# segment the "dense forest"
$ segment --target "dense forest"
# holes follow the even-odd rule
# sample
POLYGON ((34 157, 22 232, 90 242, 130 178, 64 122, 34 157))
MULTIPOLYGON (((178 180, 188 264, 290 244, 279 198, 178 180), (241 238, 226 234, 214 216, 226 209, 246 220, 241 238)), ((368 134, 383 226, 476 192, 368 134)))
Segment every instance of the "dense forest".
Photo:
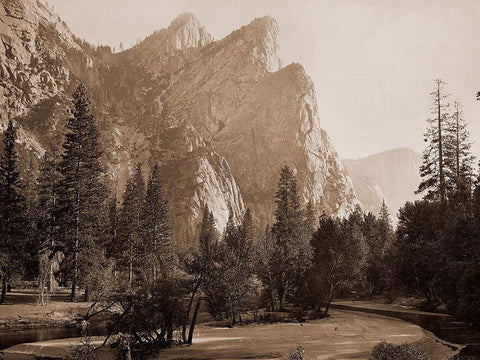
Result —
POLYGON ((390 213, 384 202, 379 214, 366 213, 359 207, 344 219, 328 216, 315 217, 315 203, 303 204, 297 189, 295 171, 286 166, 281 169, 275 199, 274 223, 261 231, 255 228, 251 211, 247 209, 240 223, 235 223, 232 213, 225 229, 217 229, 212 212, 205 206, 196 244, 191 248, 180 247, 171 230, 168 200, 159 165, 147 170, 135 163, 123 193, 118 194, 116 185, 106 175, 101 162, 102 151, 95 119, 90 112, 86 87, 80 84, 74 93, 71 116, 65 123, 65 133, 42 157, 37 177, 32 179, 32 165, 26 166, 27 172, 20 174, 14 125, 10 120, 4 136, 4 146, 0 161, 0 225, 3 236, 0 240, 0 274, 2 282, 1 303, 6 301, 10 288, 26 281, 37 281, 39 305, 45 304, 58 287, 70 287, 71 301, 88 301, 92 304, 84 320, 104 312, 110 313, 109 334, 121 334, 122 348, 129 352, 132 346, 167 346, 173 343, 192 343, 197 317, 203 302, 212 317, 228 326, 250 321, 272 321, 278 312, 290 313, 301 321, 328 316, 330 305, 337 297, 413 296, 423 299, 423 310, 436 311, 441 307, 465 322, 480 325, 479 294, 480 276, 480 185, 475 173, 467 125, 458 101, 450 109, 443 81, 437 80, 432 94, 433 110, 425 135, 424 161, 420 170, 423 180, 418 189, 424 200, 406 204, 399 212, 396 230, 392 226, 390 213))

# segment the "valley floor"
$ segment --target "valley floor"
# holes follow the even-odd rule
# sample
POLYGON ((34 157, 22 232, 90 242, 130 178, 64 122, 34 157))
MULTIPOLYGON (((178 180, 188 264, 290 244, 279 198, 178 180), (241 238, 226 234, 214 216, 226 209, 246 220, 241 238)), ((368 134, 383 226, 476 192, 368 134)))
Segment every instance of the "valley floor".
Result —
POLYGON ((82 314, 86 313, 90 305, 88 302, 81 302, 73 303, 68 301, 69 295, 68 290, 62 291, 58 291, 54 297, 43 306, 38 306, 38 296, 34 290, 15 290, 7 295, 5 305, 0 305, 0 332, 8 330, 12 331, 17 330, 45 327, 69 326, 82 314))
MULTIPOLYGON (((429 358, 446 359, 454 354, 453 350, 440 342, 433 334, 413 324, 384 316, 339 310, 333 310, 330 318, 304 323, 284 323, 265 325, 256 324, 236 327, 232 329, 214 327, 203 324, 198 326, 193 345, 163 350, 157 359, 276 359, 281 358, 300 345, 305 348, 305 359, 368 359, 373 346, 381 340, 399 344, 405 342, 418 344, 428 352, 429 358)), ((17 345, 4 351, 7 359, 32 359, 36 356, 65 357, 72 344, 78 343, 80 339, 65 339, 45 342, 17 345)), ((109 359, 111 354, 106 350, 99 354, 99 360, 109 359)), ((100 337, 93 340, 101 341, 100 337)))

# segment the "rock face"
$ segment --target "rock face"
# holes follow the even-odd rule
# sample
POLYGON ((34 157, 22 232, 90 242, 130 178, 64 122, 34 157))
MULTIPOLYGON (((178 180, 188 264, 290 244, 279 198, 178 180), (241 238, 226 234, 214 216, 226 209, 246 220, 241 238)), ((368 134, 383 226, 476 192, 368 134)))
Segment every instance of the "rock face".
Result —
POLYGON ((320 126, 314 86, 300 65, 294 64, 282 68, 278 43, 278 27, 275 20, 269 17, 258 18, 217 42, 191 13, 181 14, 168 28, 157 31, 132 48, 116 54, 107 47, 95 47, 74 37, 66 25, 35 0, 4 0, 0 6, 0 76, 0 112, 3 122, 10 116, 22 127, 24 144, 40 153, 50 145, 52 129, 61 130, 67 114, 70 95, 77 81, 83 81, 90 90, 93 111, 97 118, 105 149, 105 164, 120 193, 135 163, 145 164, 144 172, 154 163, 160 163, 171 205, 171 213, 176 237, 185 244, 194 241, 204 202, 213 210, 219 231, 224 229, 230 208, 238 222, 247 205, 252 208, 259 228, 271 222, 274 209, 274 196, 280 169, 285 163, 296 171, 302 201, 313 201, 318 211, 344 216, 358 204, 352 185, 327 136, 320 126))
POLYGON ((357 202, 352 186, 326 134, 320 127, 315 93, 313 84, 300 65, 292 64, 275 73, 269 75, 254 85, 224 128, 219 131, 213 141, 214 147, 227 157, 237 178, 247 204, 253 208, 263 226, 272 221, 272 215, 275 209, 274 196, 280 170, 285 164, 295 169, 300 194, 304 203, 311 201, 316 205, 317 211, 343 216, 352 210, 357 202))
POLYGON ((409 148, 403 148, 382 152, 368 157, 356 160, 343 160, 351 179, 356 193, 365 210, 378 214, 383 200, 383 198, 388 206, 393 219, 396 220, 396 216, 398 209, 404 205, 406 201, 414 201, 422 197, 414 193, 418 186, 421 180, 419 173, 419 169, 422 161, 421 156, 409 148))
POLYGON ((70 71, 61 60, 66 58, 66 54, 70 51, 81 55, 78 60, 87 64, 93 61, 84 54, 80 52, 81 48, 74 39, 68 27, 58 18, 49 12, 40 2, 32 1, 5 0, 0 7, 0 38, 2 42, 0 46, 0 77, 2 81, 2 95, 10 116, 16 116, 24 113, 44 99, 48 99, 66 90, 65 86, 70 80, 70 71))

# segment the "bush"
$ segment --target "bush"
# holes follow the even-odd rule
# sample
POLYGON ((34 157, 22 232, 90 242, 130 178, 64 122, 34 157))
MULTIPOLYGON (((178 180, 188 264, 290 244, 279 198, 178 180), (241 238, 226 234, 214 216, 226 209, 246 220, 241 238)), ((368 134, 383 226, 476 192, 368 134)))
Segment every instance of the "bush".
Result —
POLYGON ((266 313, 259 314, 257 317, 257 322, 260 323, 264 323, 271 324, 281 322, 289 322, 289 316, 287 313, 283 312, 264 312, 266 313))
POLYGON ((480 270, 474 267, 468 267, 463 275, 459 285, 459 302, 456 315, 459 319, 480 328, 480 270))
POLYGON ((70 354, 70 356, 66 359, 71 360, 97 360, 95 353, 95 347, 91 340, 90 336, 84 335, 80 344, 74 347, 73 348, 70 354))
POLYGON ((378 344, 372 349, 372 355, 369 360, 427 360, 427 355, 423 350, 416 346, 408 344, 396 345, 383 341, 378 344))
POLYGON ((304 358, 304 349, 302 346, 298 346, 294 353, 290 352, 289 353, 287 357, 287 360, 303 360, 304 358))

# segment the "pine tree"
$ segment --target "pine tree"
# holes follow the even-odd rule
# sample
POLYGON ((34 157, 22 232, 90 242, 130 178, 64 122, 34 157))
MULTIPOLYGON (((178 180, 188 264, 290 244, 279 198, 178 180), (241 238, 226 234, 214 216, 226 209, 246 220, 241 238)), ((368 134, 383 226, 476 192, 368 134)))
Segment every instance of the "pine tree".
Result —
POLYGON ((445 166, 449 175, 449 179, 447 186, 449 191, 457 193, 470 192, 471 186, 473 182, 473 162, 475 157, 471 155, 470 148, 471 148, 470 135, 467 129, 467 124, 463 116, 463 111, 460 102, 455 101, 453 107, 453 115, 449 117, 446 129, 446 152, 447 156, 445 160, 445 166))
POLYGON ((264 235, 259 238, 254 249, 255 259, 254 265, 256 274, 261 281, 263 290, 263 294, 262 294, 268 305, 268 311, 275 311, 275 272, 276 260, 275 255, 276 249, 274 237, 269 226, 267 224, 264 235))
POLYGON ((388 207, 386 204, 385 199, 383 199, 382 202, 381 208, 379 214, 379 218, 389 224, 391 224, 390 218, 390 214, 388 208, 388 207))
POLYGON ((212 316, 219 319, 225 317, 230 319, 231 326, 235 325, 237 316, 240 317, 244 313, 249 310, 251 297, 253 293, 253 283, 252 275, 253 271, 252 260, 253 240, 254 236, 251 212, 249 210, 245 213, 240 226, 235 225, 233 213, 230 208, 229 216, 224 235, 224 240, 218 245, 218 264, 210 271, 205 288, 205 292, 207 296, 209 311, 212 316))
POLYGON ((202 261, 204 262, 204 266, 207 268, 211 265, 216 257, 216 252, 218 244, 218 235, 216 230, 215 221, 213 214, 209 209, 207 205, 205 205, 200 234, 199 241, 199 245, 202 261))
POLYGON ((252 214, 252 213, 249 207, 247 209, 244 214, 240 228, 241 236, 243 240, 244 245, 250 252, 255 242, 256 233, 252 214))
POLYGON ((434 117, 427 120, 428 127, 424 135, 424 140, 427 144, 423 154, 423 163, 420 169, 422 180, 416 192, 417 193, 422 193, 426 192, 423 199, 445 201, 447 193, 447 185, 445 167, 445 157, 446 153, 445 142, 445 129, 448 118, 448 109, 449 105, 447 101, 448 97, 444 90, 445 82, 439 79, 435 80, 436 88, 431 94, 433 101, 432 114, 434 117))
POLYGON ((102 153, 99 143, 99 135, 94 117, 90 112, 89 107, 90 103, 86 87, 81 83, 76 89, 73 95, 73 106, 72 115, 67 121, 66 127, 67 131, 63 145, 64 152, 60 164, 60 171, 62 175, 60 198, 62 230, 65 236, 66 247, 70 264, 71 292, 71 301, 77 301, 77 286, 88 277, 93 268, 97 266, 100 261, 103 232, 105 217, 105 210, 106 190, 102 181, 103 171, 101 160, 102 153))
POLYGON ((36 178, 31 175, 36 174, 36 163, 32 154, 27 155, 28 162, 26 168, 21 176, 24 184, 24 188, 22 192, 25 198, 25 213, 24 211, 25 225, 24 231, 25 237, 25 242, 23 266, 25 270, 24 277, 27 280, 33 280, 38 277, 39 263, 39 248, 35 230, 36 224, 35 220, 37 215, 36 202, 36 178))
POLYGON ((274 281, 277 293, 280 303, 280 309, 283 309, 284 302, 287 295, 296 291, 302 282, 302 278, 311 265, 312 251, 309 241, 310 240, 305 230, 304 221, 304 216, 297 191, 297 186, 295 176, 288 166, 284 166, 281 171, 280 178, 276 195, 277 210, 275 212, 275 222, 272 228, 272 232, 275 240, 275 258, 277 263, 274 269, 274 281))
POLYGON ((55 260, 59 260, 60 252, 65 248, 59 232, 59 226, 58 217, 59 213, 58 198, 59 184, 61 177, 59 170, 59 155, 57 150, 54 146, 51 151, 44 154, 41 161, 37 183, 36 228, 40 259, 39 264, 39 301, 42 306, 52 293, 54 282, 54 270, 57 265, 55 260))
POLYGON ((15 132, 12 121, 10 119, 4 137, 4 148, 3 153, 0 159, 0 231, 2 235, 0 239, 0 275, 2 279, 2 287, 0 300, 0 304, 5 302, 7 288, 7 284, 14 271, 20 267, 22 260, 20 256, 23 252, 24 247, 25 227, 25 222, 24 214, 26 206, 23 191, 24 185, 20 178, 18 170, 18 155, 15 149, 15 132))
POLYGON ((130 178, 127 183, 119 216, 120 220, 119 229, 119 247, 120 263, 127 269, 128 275, 128 283, 132 285, 134 274, 137 270, 140 260, 141 253, 142 229, 145 187, 141 165, 135 166, 135 172, 130 178))
POLYGON ((167 198, 165 193, 160 175, 160 168, 155 164, 148 182, 143 213, 143 226, 144 237, 143 242, 144 258, 151 268, 151 274, 154 281, 160 275, 165 279, 173 268, 174 260, 172 238, 172 232, 169 219, 167 198))

